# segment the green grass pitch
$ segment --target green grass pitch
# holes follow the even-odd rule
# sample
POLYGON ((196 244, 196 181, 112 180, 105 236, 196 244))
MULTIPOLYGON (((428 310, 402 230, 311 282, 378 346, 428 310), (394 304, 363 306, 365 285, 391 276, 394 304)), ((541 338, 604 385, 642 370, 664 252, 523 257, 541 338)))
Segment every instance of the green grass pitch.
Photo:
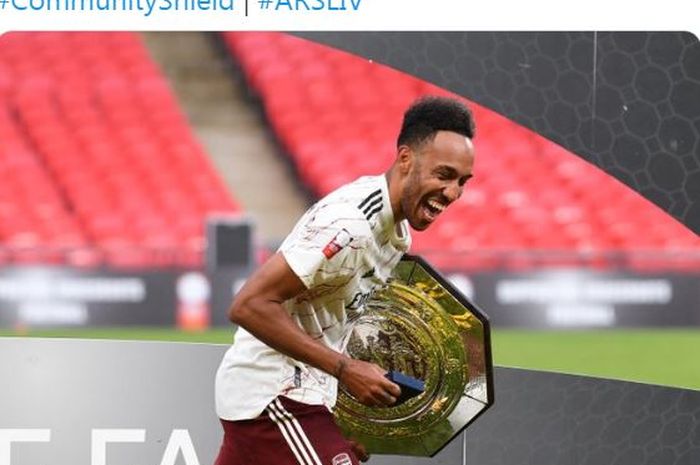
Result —
MULTIPOLYGON (((654 330, 559 331, 493 330, 493 358, 496 365, 544 370, 691 388, 700 390, 700 330, 654 330)), ((166 328, 96 328, 92 329, 56 330, 35 330, 20 332, 5 329, 0 331, 0 336, 84 338, 91 339, 152 340, 229 344, 234 337, 231 329, 217 329, 200 332, 187 332, 166 328)))

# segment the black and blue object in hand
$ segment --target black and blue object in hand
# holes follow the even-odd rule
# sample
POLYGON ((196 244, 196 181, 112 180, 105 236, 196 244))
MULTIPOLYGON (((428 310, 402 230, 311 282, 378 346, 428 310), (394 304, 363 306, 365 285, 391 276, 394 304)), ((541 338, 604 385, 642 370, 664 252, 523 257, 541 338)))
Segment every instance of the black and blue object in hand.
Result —
POLYGON ((403 403, 410 399, 419 395, 425 391, 425 383, 421 380, 412 377, 396 371, 390 371, 385 374, 385 377, 400 387, 401 393, 394 405, 398 405, 403 403))

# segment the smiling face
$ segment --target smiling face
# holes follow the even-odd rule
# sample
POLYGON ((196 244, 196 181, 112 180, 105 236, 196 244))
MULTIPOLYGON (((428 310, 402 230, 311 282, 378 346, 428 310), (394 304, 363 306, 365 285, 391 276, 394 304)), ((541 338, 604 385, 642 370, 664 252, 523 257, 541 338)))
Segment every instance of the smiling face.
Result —
POLYGON ((415 147, 403 146, 399 147, 399 158, 406 175, 400 200, 401 216, 407 219, 412 228, 421 231, 429 227, 445 208, 461 196, 465 183, 471 178, 474 161, 474 148, 470 139, 457 133, 449 131, 438 131, 434 138, 415 147))

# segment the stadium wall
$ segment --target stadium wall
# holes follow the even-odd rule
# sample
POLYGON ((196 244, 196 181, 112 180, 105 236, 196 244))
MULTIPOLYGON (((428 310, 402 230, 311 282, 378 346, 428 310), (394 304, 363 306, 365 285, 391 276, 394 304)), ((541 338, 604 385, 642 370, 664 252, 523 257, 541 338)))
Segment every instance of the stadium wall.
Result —
MULTIPOLYGON (((21 329, 36 327, 175 326, 185 329, 201 329, 210 326, 229 326, 226 311, 235 293, 250 272, 250 268, 226 267, 206 273, 199 269, 127 270, 79 270, 67 267, 12 267, 0 269, 0 326, 21 329)), ((450 281, 470 299, 485 310, 496 327, 557 328, 634 327, 661 327, 700 326, 700 289, 697 285, 700 274, 641 274, 571 269, 530 272, 474 272, 457 270, 445 273, 450 281)))

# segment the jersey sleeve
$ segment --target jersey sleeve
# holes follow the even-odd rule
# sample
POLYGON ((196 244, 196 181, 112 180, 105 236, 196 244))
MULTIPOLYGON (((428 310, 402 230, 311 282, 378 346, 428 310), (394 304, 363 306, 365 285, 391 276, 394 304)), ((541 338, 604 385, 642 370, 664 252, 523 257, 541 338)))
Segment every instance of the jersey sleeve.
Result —
POLYGON ((344 206, 327 206, 313 209, 302 218, 279 249, 292 270, 309 289, 313 287, 331 283, 341 283, 351 279, 361 264, 363 251, 367 248, 371 232, 369 224, 356 208, 351 209, 344 206))

